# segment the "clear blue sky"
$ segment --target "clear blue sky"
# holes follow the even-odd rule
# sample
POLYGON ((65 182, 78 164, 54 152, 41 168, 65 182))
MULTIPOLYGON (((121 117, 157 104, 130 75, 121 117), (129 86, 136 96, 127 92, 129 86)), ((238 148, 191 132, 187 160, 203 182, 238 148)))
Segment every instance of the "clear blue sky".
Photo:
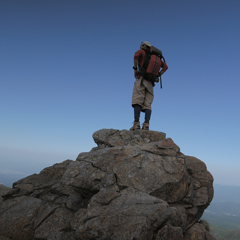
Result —
POLYGON ((168 71, 163 76, 163 89, 156 85, 150 129, 164 132, 179 146, 184 154, 194 156, 204 161, 215 179, 215 183, 240 186, 240 159, 239 155, 240 139, 240 114, 239 110, 240 98, 239 90, 240 86, 239 64, 240 48, 240 0, 189 0, 151 1, 83 0, 0 0, 0 158, 1 172, 17 172, 29 175, 55 163, 68 159, 75 159, 79 153, 89 151, 95 144, 92 138, 93 132, 102 128, 129 129, 133 121, 133 110, 131 106, 131 96, 134 82, 133 71, 133 56, 142 41, 149 41, 155 46, 161 49, 169 67, 168 71))

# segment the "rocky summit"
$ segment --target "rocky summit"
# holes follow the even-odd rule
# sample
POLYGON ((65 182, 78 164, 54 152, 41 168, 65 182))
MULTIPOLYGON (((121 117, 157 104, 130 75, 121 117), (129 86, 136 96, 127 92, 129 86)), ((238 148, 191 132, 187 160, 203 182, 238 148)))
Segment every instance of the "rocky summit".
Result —
POLYGON ((0 204, 0 240, 79 240, 197 240, 213 240, 204 221, 200 221, 201 216, 212 200, 213 196, 213 177, 207 170, 205 163, 195 157, 185 156, 171 138, 166 138, 166 134, 161 132, 138 130, 131 131, 125 130, 103 129, 93 133, 93 138, 97 146, 89 152, 80 153, 75 161, 67 160, 44 169, 38 174, 31 175, 14 183, 12 188, 2 195, 3 200, 0 204))

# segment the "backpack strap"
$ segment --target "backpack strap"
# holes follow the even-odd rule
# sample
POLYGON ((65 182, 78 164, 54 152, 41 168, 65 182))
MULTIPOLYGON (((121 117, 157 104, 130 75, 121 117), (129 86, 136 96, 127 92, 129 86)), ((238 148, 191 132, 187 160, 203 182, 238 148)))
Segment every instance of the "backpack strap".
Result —
POLYGON ((153 80, 153 75, 156 70, 158 63, 158 56, 154 55, 156 56, 156 62, 153 70, 151 74, 149 74, 149 81, 153 84, 151 85, 155 86, 154 79, 153 80))
POLYGON ((150 61, 151 56, 149 51, 148 51, 144 49, 145 53, 144 62, 142 68, 139 63, 139 68, 140 76, 141 74, 143 78, 142 78, 141 82, 141 86, 143 86, 143 79, 148 66, 150 61))
POLYGON ((158 64, 158 56, 156 56, 156 62, 153 70, 151 76, 152 77, 155 71, 158 64))

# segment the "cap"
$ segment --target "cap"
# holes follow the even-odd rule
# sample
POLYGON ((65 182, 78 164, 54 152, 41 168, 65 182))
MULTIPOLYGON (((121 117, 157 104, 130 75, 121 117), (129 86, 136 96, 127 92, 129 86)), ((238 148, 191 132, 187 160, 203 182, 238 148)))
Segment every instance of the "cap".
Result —
POLYGON ((152 46, 150 42, 149 41, 145 41, 141 43, 141 45, 144 44, 150 47, 152 46))

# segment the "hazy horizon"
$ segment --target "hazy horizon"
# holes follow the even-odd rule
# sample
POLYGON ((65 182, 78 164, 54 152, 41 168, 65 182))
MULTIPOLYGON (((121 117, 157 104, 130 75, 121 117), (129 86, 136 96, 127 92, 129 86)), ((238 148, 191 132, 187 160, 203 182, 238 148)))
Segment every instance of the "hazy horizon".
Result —
POLYGON ((28 175, 59 162, 69 159, 75 160, 79 153, 89 151, 95 144, 92 138, 92 133, 102 128, 129 129, 133 124, 133 110, 131 106, 132 89, 135 80, 133 74, 133 56, 142 41, 150 41, 152 45, 162 50, 169 68, 162 78, 164 88, 160 89, 159 82, 154 89, 155 93, 150 124, 150 130, 163 132, 176 143, 184 154, 196 157, 205 162, 209 171, 213 175, 215 183, 240 186, 240 161, 238 152, 240 140, 240 114, 239 110, 240 98, 239 63, 240 43, 240 2, 236 0, 190 1, 186 0, 160 1, 115 1, 105 0, 101 1, 47 0, 36 1, 24 0, 0 0, 0 7, 0 64, 1 68, 0 107, 1 111, 0 124, 0 164, 2 172, 15 172, 28 175))

